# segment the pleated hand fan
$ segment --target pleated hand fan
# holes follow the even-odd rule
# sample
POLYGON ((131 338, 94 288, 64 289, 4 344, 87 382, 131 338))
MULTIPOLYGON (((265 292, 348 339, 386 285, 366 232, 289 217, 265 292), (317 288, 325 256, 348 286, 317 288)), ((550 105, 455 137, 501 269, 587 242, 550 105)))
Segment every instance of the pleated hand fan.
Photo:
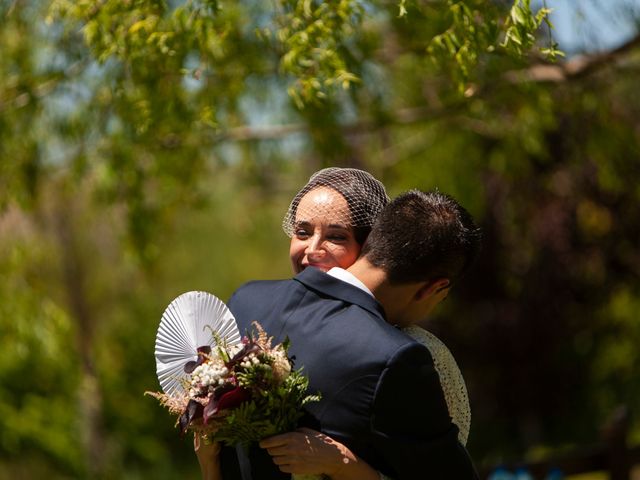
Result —
POLYGON ((186 375, 184 368, 185 362, 197 360, 197 348, 206 345, 213 347, 216 343, 212 330, 230 345, 240 343, 241 337, 233 315, 222 301, 210 293, 198 291, 191 291, 181 295, 172 301, 163 313, 157 333, 155 346, 156 371, 161 388, 166 394, 171 395, 183 389, 181 381, 186 375))

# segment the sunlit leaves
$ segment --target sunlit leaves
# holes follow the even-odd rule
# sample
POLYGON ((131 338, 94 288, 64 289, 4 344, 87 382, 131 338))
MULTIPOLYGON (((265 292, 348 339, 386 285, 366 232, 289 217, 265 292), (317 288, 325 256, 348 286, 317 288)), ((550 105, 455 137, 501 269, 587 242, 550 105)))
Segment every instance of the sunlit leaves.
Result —
MULTIPOLYGON (((364 0, 340 0, 332 3, 312 0, 276 0, 271 6, 249 1, 231 4, 216 2, 187 1, 172 10, 160 2, 72 2, 68 0, 54 0, 52 18, 63 18, 69 25, 80 24, 87 44, 100 62, 115 57, 130 67, 134 75, 140 63, 155 63, 162 70, 179 74, 185 72, 187 58, 194 55, 201 60, 196 74, 209 71, 222 76, 232 63, 233 37, 250 46, 254 42, 262 42, 265 49, 273 54, 271 58, 288 84, 287 91, 298 108, 340 96, 343 91, 351 89, 361 81, 353 62, 359 55, 357 46, 365 21, 375 18, 379 21, 387 16, 386 5, 364 0), (238 23, 234 18, 238 11, 251 16, 238 23)), ((455 66, 450 73, 461 89, 482 56, 498 47, 500 33, 503 29, 502 10, 491 2, 477 0, 447 1, 447 12, 451 20, 448 28, 423 45, 423 52, 438 64, 455 66)), ((522 56, 534 47, 536 33, 542 22, 547 21, 548 9, 542 9, 535 15, 527 2, 520 4, 519 0, 514 4, 503 47, 514 54, 522 56)), ((422 8, 401 0, 394 5, 395 15, 408 22, 413 22, 411 8, 422 8)), ((389 32, 383 27, 376 32, 382 42, 389 32)), ((442 16, 442 7, 438 7, 436 19, 442 16)))
MULTIPOLYGON (((551 9, 545 7, 540 9, 534 13, 531 8, 531 0, 515 0, 506 22, 506 32, 504 40, 501 45, 509 52, 519 56, 524 55, 536 46, 537 38, 536 34, 542 25, 546 25, 550 31, 552 27, 549 17, 551 9)), ((540 47, 540 53, 549 59, 554 60, 559 56, 564 56, 563 52, 559 50, 558 46, 550 35, 548 47, 540 47)))
POLYGON ((348 47, 349 37, 356 35, 364 14, 362 2, 351 0, 343 0, 336 2, 315 2, 307 0, 282 1, 283 14, 277 20, 280 26, 277 32, 277 38, 284 44, 285 52, 281 61, 282 70, 293 75, 295 82, 288 91, 298 106, 302 108, 307 103, 313 103, 324 98, 335 88, 347 89, 359 79, 349 70, 343 50, 348 47))
POLYGON ((470 72, 476 65, 480 56, 495 50, 499 31, 497 18, 498 14, 497 10, 484 2, 469 2, 448 0, 448 8, 451 19, 450 27, 444 32, 434 37, 431 42, 428 50, 435 62, 453 66, 452 72, 454 79, 459 86, 460 91, 464 91, 470 72))
POLYGON ((515 58, 522 58, 533 52, 539 52, 546 57, 553 59, 563 55, 551 37, 551 24, 549 20, 550 9, 542 8, 535 12, 531 9, 530 0, 515 0, 503 19, 505 12, 495 4, 481 0, 447 0, 447 7, 450 20, 448 29, 432 38, 428 49, 433 61, 444 69, 449 69, 460 93, 464 93, 480 61, 488 55, 506 53, 515 58), (549 46, 539 46, 540 29, 544 25, 548 26, 549 46))

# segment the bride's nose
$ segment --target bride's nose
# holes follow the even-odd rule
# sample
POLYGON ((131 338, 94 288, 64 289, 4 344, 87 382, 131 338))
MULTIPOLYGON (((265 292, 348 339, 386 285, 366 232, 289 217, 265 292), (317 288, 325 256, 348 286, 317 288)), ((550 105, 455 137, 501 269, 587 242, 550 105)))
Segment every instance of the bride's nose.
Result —
POLYGON ((316 234, 310 238, 305 251, 306 255, 316 256, 324 253, 324 246, 322 238, 316 234))

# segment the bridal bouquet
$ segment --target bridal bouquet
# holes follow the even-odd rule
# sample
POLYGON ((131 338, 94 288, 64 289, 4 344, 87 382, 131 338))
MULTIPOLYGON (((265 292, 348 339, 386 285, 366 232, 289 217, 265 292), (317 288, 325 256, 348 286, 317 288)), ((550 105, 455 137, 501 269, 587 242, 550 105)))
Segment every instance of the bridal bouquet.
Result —
POLYGON ((232 445, 241 444, 247 446, 266 437, 295 429, 297 422, 303 414, 303 405, 320 399, 318 395, 307 395, 308 380, 300 371, 292 369, 292 360, 287 356, 288 340, 272 347, 272 341, 258 323, 254 323, 256 334, 243 338, 240 344, 228 345, 221 338, 216 338, 216 347, 202 346, 197 349, 197 359, 186 362, 183 367, 185 375, 179 380, 183 387, 170 393, 146 392, 156 398, 173 414, 177 416, 177 424, 183 434, 190 430, 204 435, 209 439, 232 445))

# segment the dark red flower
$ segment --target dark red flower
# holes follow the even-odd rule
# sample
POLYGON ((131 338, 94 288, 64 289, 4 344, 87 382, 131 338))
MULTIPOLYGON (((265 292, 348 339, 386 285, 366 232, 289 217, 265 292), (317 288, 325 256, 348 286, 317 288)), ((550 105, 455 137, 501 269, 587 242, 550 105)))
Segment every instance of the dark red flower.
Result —
POLYGON ((208 403, 204 409, 203 416, 205 425, 209 420, 221 410, 226 409, 232 409, 237 407, 244 402, 250 399, 250 392, 242 387, 230 387, 232 389, 226 388, 222 390, 217 390, 211 395, 208 403))
POLYGON ((186 432, 188 427, 193 420, 200 418, 203 416, 204 409, 202 405, 194 400, 189 400, 189 401, 185 410, 180 417, 179 420, 180 431, 183 436, 186 432))

